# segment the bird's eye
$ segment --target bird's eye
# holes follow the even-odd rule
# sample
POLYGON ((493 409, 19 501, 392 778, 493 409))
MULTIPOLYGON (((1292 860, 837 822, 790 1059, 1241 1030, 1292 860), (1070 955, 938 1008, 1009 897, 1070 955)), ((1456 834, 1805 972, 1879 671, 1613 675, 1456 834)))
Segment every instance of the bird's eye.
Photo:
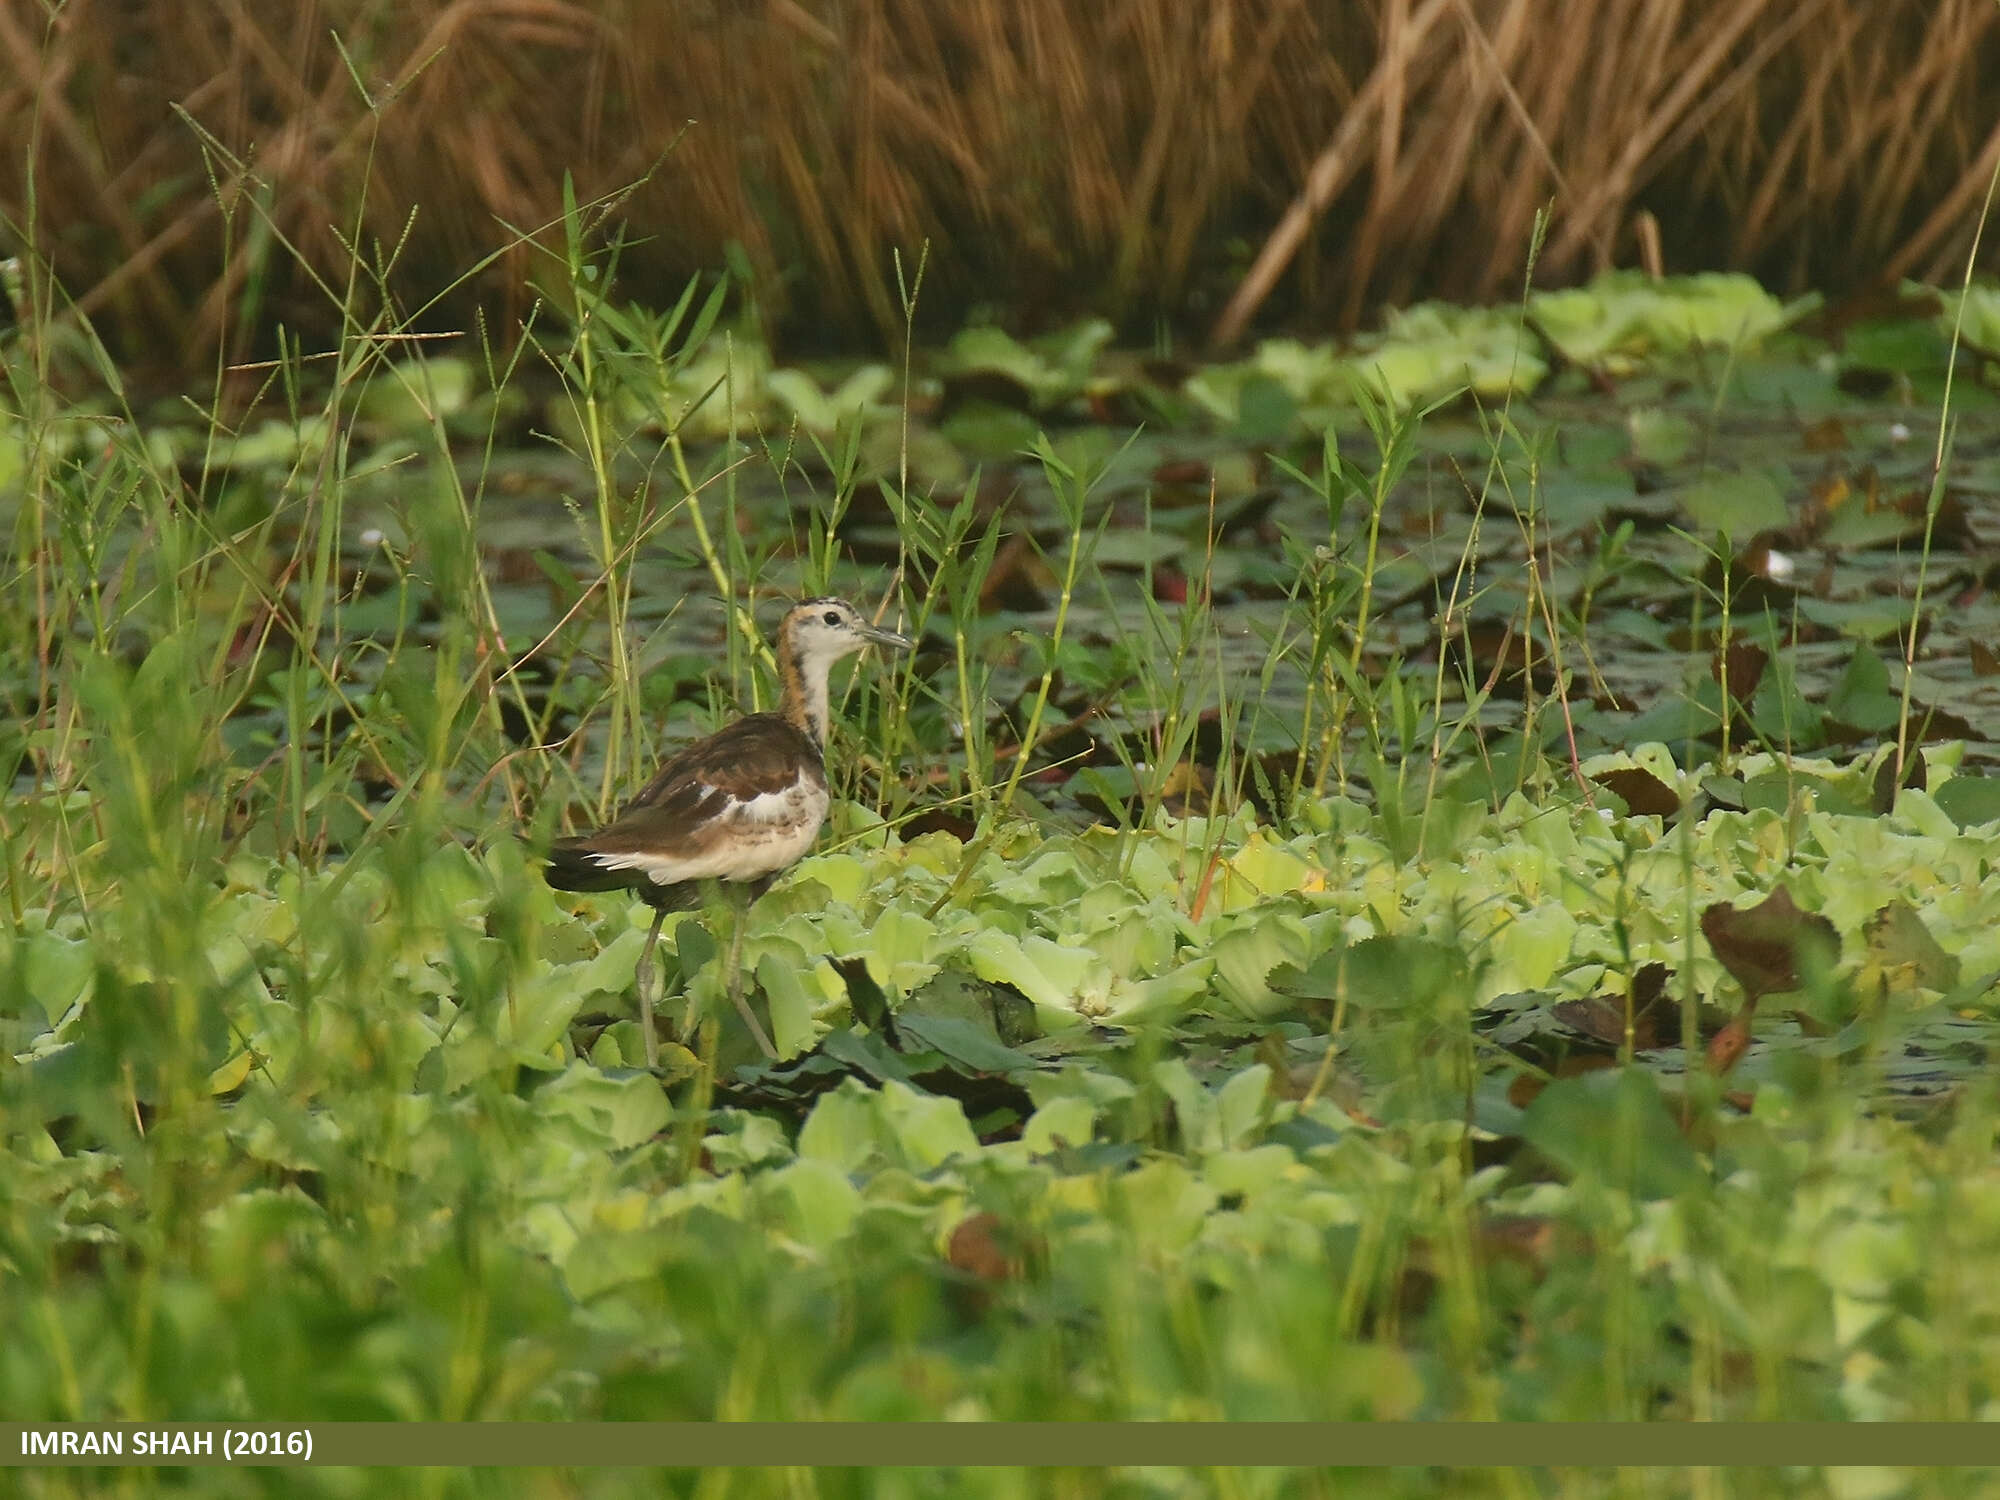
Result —
POLYGON ((839 612, 828 610, 823 616, 823 622, 829 626, 839 626, 842 622, 839 612))

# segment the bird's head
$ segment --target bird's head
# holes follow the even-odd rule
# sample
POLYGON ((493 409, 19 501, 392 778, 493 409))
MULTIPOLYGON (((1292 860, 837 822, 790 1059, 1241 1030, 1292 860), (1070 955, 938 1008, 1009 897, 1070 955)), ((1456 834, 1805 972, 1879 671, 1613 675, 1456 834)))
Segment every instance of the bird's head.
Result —
POLYGON ((781 648, 808 678, 814 671, 872 644, 903 651, 914 646, 912 639, 870 623, 853 605, 840 598, 822 597, 801 601, 788 612, 780 628, 781 648))

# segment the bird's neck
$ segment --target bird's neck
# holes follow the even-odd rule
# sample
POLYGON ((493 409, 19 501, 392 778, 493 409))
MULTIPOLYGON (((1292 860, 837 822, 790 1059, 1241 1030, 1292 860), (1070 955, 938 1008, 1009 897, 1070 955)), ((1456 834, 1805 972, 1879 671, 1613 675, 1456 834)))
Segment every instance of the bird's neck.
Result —
POLYGON ((809 660, 792 640, 780 640, 777 656, 781 681, 781 713, 784 719, 807 736, 816 749, 823 749, 829 726, 828 688, 828 663, 822 660, 809 660))

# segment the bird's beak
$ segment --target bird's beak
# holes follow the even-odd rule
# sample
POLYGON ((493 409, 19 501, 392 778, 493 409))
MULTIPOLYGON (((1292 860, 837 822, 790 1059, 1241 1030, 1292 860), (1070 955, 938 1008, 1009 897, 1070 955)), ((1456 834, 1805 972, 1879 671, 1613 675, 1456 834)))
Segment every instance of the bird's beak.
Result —
POLYGON ((898 633, 879 626, 864 624, 860 632, 865 640, 870 643, 897 650, 908 650, 914 647, 915 641, 898 633))

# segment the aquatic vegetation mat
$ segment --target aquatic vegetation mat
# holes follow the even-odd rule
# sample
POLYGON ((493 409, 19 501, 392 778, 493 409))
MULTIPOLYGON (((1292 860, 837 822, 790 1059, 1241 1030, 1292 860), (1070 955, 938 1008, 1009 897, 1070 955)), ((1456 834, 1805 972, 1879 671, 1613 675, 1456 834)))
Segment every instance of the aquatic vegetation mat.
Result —
POLYGON ((321 377, 283 373, 230 423, 55 392, 18 344, 0 446, 6 522, 6 927, 0 933, 1 1393, 20 1417, 1991 1418, 2000 1390, 2000 1191, 1991 1060, 2000 1012, 2000 676, 1994 416, 1979 309, 1917 289, 1869 318, 1777 302, 1740 280, 1614 280, 1507 312, 1413 308, 1362 345, 1273 344, 1205 370, 1113 348, 1099 324, 1028 342, 976 328, 908 368, 780 369, 698 285, 664 314, 605 299, 502 350, 416 355, 391 336, 359 337, 321 377), (670 918, 662 1069, 643 1070, 630 984, 649 914, 621 897, 551 893, 533 851, 614 806, 670 746, 771 699, 766 600, 838 587, 920 641, 909 662, 849 679, 830 759, 840 805, 822 845, 754 908, 742 960, 781 1057, 759 1060, 723 1005, 721 912, 670 918))

